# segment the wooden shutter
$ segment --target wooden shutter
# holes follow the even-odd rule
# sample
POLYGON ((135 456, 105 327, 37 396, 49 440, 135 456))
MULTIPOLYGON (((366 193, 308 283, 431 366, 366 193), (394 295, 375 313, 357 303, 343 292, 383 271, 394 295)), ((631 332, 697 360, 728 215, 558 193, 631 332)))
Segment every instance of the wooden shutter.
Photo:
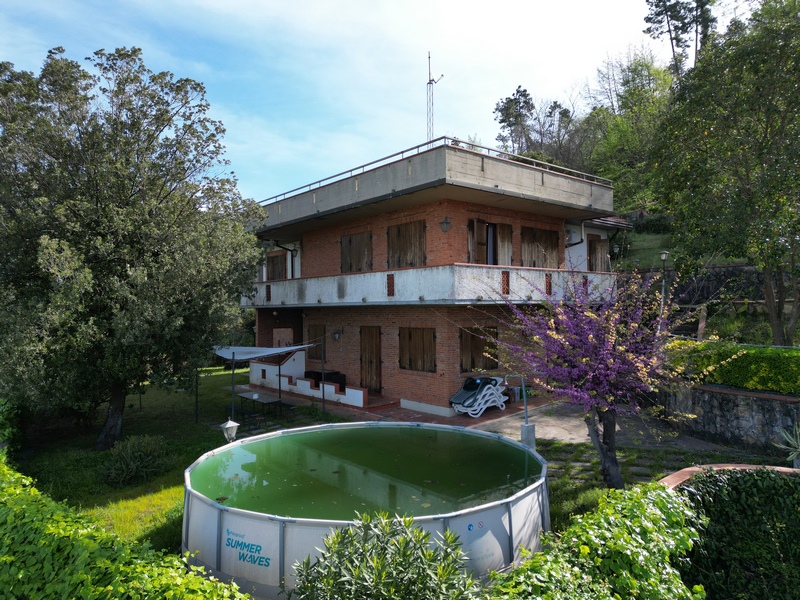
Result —
POLYGON ((558 254, 559 236, 557 231, 523 227, 521 232, 522 252, 522 266, 529 267, 549 268, 554 269, 558 268, 558 254))
POLYGON ((281 253, 268 256, 266 261, 267 267, 267 281, 272 281, 286 279, 287 277, 287 252, 281 252, 281 253))
POLYGON ((497 224, 497 265, 512 265, 512 251, 513 247, 512 242, 512 234, 513 232, 512 225, 508 224, 497 224))
POLYGON ((317 343, 318 345, 308 348, 308 359, 317 360, 321 360, 323 355, 323 349, 325 348, 326 334, 326 329, 324 324, 308 324, 308 336, 305 343, 317 343))
POLYGON ((431 372, 436 372, 436 357, 435 328, 399 328, 399 365, 401 369, 431 372))
POLYGON ((426 229, 424 219, 398 225, 387 227, 387 268, 399 268, 423 266, 426 264, 426 239, 425 235, 426 229))
POLYGON ((372 271, 372 236, 370 232, 363 232, 342 237, 340 241, 341 253, 341 273, 364 272, 372 271))
POLYGON ((486 264, 488 248, 487 239, 487 222, 477 219, 471 219, 468 226, 469 230, 470 253, 469 262, 473 264, 486 264))
POLYGON ((587 270, 592 271, 610 271, 609 245, 607 239, 602 239, 599 235, 593 234, 587 234, 587 270))

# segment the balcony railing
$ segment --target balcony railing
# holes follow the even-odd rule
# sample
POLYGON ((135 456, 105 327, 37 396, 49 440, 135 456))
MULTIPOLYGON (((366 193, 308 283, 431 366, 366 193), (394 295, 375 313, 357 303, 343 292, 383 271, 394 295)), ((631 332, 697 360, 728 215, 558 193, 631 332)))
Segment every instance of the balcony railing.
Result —
POLYGON ((490 156, 515 161, 516 163, 577 178, 578 179, 611 187, 611 180, 531 158, 445 136, 418 145, 308 184, 271 197, 259 202, 266 205, 352 177, 411 156, 417 155, 436 147, 443 146, 454 146, 490 156))
POLYGON ((559 298, 571 279, 577 277, 582 284, 607 288, 613 284, 614 275, 610 273, 582 272, 515 267, 456 264, 447 266, 418 268, 263 282, 255 283, 255 296, 242 298, 242 307, 289 307, 432 304, 490 304, 509 300, 513 302, 542 301, 549 293, 559 298))

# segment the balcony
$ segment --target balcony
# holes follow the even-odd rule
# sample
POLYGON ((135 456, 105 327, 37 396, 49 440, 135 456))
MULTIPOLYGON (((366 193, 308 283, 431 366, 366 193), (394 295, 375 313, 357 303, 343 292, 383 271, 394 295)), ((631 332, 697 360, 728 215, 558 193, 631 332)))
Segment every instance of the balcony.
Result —
POLYGON ((285 280, 255 283, 255 296, 242 298, 242 308, 289 307, 303 308, 319 306, 334 307, 374 305, 456 305, 493 304, 507 300, 514 302, 542 301, 548 293, 560 297, 570 279, 577 277, 591 285, 606 288, 612 285, 615 276, 610 273, 584 272, 501 266, 455 264, 446 266, 416 268, 377 272, 345 274, 325 277, 285 280))

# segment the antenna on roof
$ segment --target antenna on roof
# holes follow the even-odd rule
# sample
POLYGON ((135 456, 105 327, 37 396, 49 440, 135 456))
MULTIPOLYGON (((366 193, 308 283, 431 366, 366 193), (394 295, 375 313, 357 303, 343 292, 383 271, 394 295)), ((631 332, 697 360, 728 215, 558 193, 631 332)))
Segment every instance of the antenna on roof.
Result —
POLYGON ((433 79, 431 72, 431 62, 430 51, 428 53, 429 78, 427 84, 427 141, 429 142, 433 140, 434 134, 434 103, 433 86, 443 78, 443 74, 437 79, 433 79))

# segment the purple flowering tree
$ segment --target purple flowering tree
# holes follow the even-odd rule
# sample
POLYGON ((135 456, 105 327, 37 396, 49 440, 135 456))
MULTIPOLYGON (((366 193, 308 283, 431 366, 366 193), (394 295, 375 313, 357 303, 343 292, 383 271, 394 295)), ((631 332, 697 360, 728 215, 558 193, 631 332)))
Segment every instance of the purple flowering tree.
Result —
POLYGON ((548 392, 562 396, 583 407, 590 438, 600 457, 602 475, 608 487, 623 488, 624 483, 616 452, 616 415, 639 412, 638 398, 669 379, 665 350, 668 334, 665 319, 669 305, 662 310, 660 291, 653 281, 638 274, 618 276, 615 288, 601 290, 584 285, 582 277, 573 277, 560 299, 551 298, 541 305, 510 305, 513 326, 519 334, 515 340, 500 341, 503 361, 515 368, 521 368, 533 385, 548 392))

